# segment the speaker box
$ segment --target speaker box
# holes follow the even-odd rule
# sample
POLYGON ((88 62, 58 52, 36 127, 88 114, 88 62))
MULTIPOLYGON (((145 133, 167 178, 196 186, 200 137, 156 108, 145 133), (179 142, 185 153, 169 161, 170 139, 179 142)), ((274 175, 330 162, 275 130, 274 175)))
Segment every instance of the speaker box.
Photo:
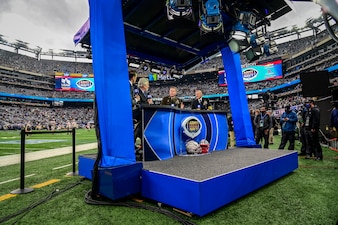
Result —
POLYGON ((325 71, 318 71, 314 72, 310 72, 302 73, 300 74, 300 78, 302 86, 302 91, 303 97, 322 97, 329 96, 332 94, 331 93, 328 87, 329 87, 330 83, 329 82, 329 72, 325 71))

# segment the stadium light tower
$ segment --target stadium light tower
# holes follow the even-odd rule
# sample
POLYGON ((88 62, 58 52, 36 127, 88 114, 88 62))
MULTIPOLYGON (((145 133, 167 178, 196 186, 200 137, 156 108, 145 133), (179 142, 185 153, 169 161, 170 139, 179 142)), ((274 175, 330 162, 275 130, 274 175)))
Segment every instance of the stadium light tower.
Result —
POLYGON ((322 14, 325 26, 329 34, 335 42, 338 42, 338 36, 334 29, 333 30, 333 26, 337 25, 338 17, 338 0, 313 0, 311 1, 321 6, 322 8, 322 14), (331 20, 335 22, 335 25, 329 23, 329 20, 331 20))

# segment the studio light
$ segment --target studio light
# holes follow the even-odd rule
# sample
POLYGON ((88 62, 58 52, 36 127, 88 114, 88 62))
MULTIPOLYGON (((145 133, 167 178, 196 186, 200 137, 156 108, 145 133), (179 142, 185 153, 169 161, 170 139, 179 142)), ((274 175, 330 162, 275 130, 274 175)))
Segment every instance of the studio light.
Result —
POLYGON ((269 56, 273 54, 276 54, 278 51, 277 45, 275 41, 266 41, 266 42, 263 47, 264 51, 264 53, 267 55, 265 56, 269 56))
MULTIPOLYGON (((254 29, 256 25, 257 18, 255 14, 251 12, 241 12, 238 19, 239 21, 234 25, 229 37, 228 44, 232 52, 236 53, 243 52, 247 59, 251 62, 256 60, 260 57, 265 53, 265 49, 263 46, 266 42, 265 35, 263 31, 254 29)), ((271 50, 271 52, 275 51, 275 48, 270 49, 270 43, 267 47, 267 51, 271 50)))
POLYGON ((261 31, 257 31, 257 32, 250 35, 250 44, 254 47, 264 44, 265 40, 264 33, 261 31))
POLYGON ((156 68, 151 68, 151 70, 150 71, 154 73, 160 74, 161 72, 161 70, 156 68))
POLYGON ((175 66, 172 66, 169 71, 169 73, 170 75, 177 74, 177 70, 175 66))
POLYGON ((241 11, 238 19, 242 22, 240 23, 245 26, 246 27, 248 28, 246 29, 250 29, 250 30, 255 28, 256 24, 257 17, 255 13, 251 12, 247 12, 243 11, 242 12, 241 11))
POLYGON ((147 71, 149 68, 148 64, 146 63, 145 62, 142 66, 142 69, 145 71, 147 71))
POLYGON ((254 47, 250 46, 246 51, 245 49, 245 55, 248 61, 251 62, 258 60, 263 54, 264 52, 263 53, 263 49, 262 47, 258 45, 259 46, 254 47))
POLYGON ((192 12, 192 1, 190 0, 168 0, 166 4, 166 6, 167 16, 168 20, 172 20, 180 18, 191 18, 193 13, 192 12))
POLYGON ((174 2, 175 6, 178 7, 191 7, 191 0, 178 0, 174 1, 170 1, 170 2, 174 2))
POLYGON ((86 58, 91 59, 92 59, 92 52, 91 48, 88 48, 86 52, 86 58))
POLYGON ((184 75, 178 74, 173 74, 172 77, 177 79, 181 79, 183 76, 184 75))
POLYGON ((240 23, 242 22, 238 22, 233 28, 233 30, 230 34, 228 42, 228 44, 230 48, 233 53, 238 53, 246 49, 250 46, 250 44, 248 40, 248 32, 249 32, 246 27, 242 26, 244 25, 240 23))
POLYGON ((220 11, 220 4, 218 0, 209 0, 207 1, 202 1, 200 7, 202 10, 200 13, 200 28, 203 33, 214 32, 222 32, 223 34, 223 24, 222 17, 220 11))
POLYGON ((247 33, 243 31, 233 31, 231 34, 233 39, 241 41, 247 40, 247 33))
POLYGON ((140 67, 140 65, 136 63, 129 63, 129 67, 138 68, 140 67))

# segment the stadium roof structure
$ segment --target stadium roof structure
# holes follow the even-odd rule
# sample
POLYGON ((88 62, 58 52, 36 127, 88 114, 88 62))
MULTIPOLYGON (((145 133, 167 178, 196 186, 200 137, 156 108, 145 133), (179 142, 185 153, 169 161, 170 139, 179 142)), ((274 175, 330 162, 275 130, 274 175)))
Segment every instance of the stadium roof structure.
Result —
MULTIPOLYGON (((256 27, 269 25, 269 21, 274 20, 291 11, 290 6, 283 0, 239 0, 235 1, 231 0, 220 0, 220 7, 223 24, 224 34, 212 32, 202 34, 198 25, 200 16, 200 3, 206 0, 192 0, 193 16, 193 20, 179 19, 169 21, 165 10, 166 0, 122 0, 123 10, 123 17, 125 32, 127 55, 169 66, 176 66, 177 69, 188 69, 201 62, 205 59, 217 53, 223 48, 227 46, 227 41, 234 25, 238 20, 239 12, 247 11, 254 12, 257 17, 256 27)), ((85 48, 90 48, 90 26, 88 20, 81 28, 74 37, 74 44, 80 44, 85 48)))

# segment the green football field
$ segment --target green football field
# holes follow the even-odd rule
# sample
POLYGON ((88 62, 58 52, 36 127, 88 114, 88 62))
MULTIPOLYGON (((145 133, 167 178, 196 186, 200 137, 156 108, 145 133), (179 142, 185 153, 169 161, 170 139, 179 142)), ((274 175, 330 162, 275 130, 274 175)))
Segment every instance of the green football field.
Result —
MULTIPOLYGON (((42 224, 46 225, 83 224, 97 225, 108 224, 155 224, 196 224, 207 225, 212 224, 277 225, 294 224, 309 225, 333 225, 337 223, 338 217, 338 153, 323 147, 324 161, 318 161, 299 157, 299 168, 293 172, 201 218, 193 215, 190 217, 177 212, 169 206, 165 205, 161 206, 155 202, 138 196, 131 196, 137 198, 128 198, 113 202, 87 201, 86 197, 92 187, 91 181, 83 179, 78 176, 68 176, 72 169, 72 155, 68 154, 25 163, 25 174, 24 187, 33 188, 33 192, 22 194, 10 194, 20 187, 20 164, 0 167, 0 224, 42 224)), ((27 140, 59 140, 54 142, 26 144, 27 151, 36 151, 67 146, 71 146, 71 135, 64 134, 27 136, 27 140)), ((96 142, 95 130, 76 130, 76 145, 96 142)), ((14 142, 5 144, 0 143, 1 155, 20 153, 20 145, 14 142)), ((1 142, 5 140, 20 141, 20 131, 17 132, 0 132, 1 142)), ((268 147, 274 152, 280 142, 280 136, 275 136, 275 144, 268 147)), ((96 149, 76 153, 76 160, 79 155, 97 153, 96 149)), ((300 143, 296 140, 296 150, 300 149, 300 143)))
MULTIPOLYGON (((25 136, 25 152, 29 152, 50 149, 72 146, 72 133, 59 133, 49 134, 45 134, 36 134, 25 136)), ((21 131, 0 131, 0 156, 16 154, 19 154, 21 150, 21 131)), ((88 129, 76 129, 75 141, 76 145, 96 142, 96 137, 94 129, 86 130, 88 129)))

